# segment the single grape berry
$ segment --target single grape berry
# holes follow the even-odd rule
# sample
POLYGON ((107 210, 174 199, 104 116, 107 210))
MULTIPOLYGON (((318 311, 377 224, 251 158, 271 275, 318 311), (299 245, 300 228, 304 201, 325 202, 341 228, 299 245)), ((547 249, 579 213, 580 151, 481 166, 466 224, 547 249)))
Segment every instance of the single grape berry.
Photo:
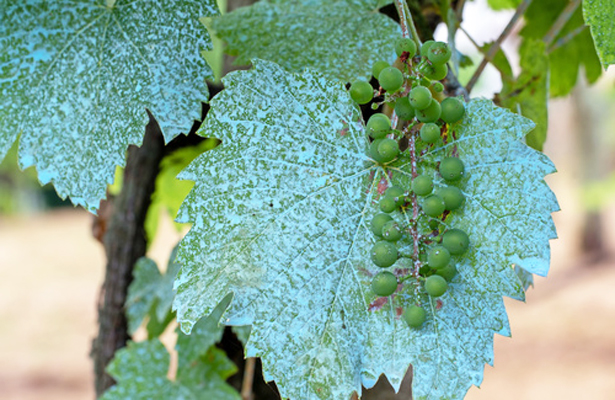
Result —
POLYGON ((409 53, 409 57, 413 57, 416 53, 417 47, 415 43, 412 39, 406 38, 398 38, 395 44, 395 50, 398 57, 402 55, 404 51, 409 53))
POLYGON ((437 191, 437 195, 441 197, 445 204, 445 209, 452 211, 458 209, 463 203, 465 199, 464 195, 459 188, 452 186, 449 186, 441 188, 437 191))
POLYGON ((366 104, 372 100, 374 92, 372 86, 368 82, 360 80, 355 80, 351 85, 349 90, 351 98, 358 104, 366 104))
POLYGON ((449 47, 446 43, 442 42, 435 42, 427 49, 426 56, 433 64, 440 65, 447 63, 450 60, 452 53, 449 47))
POLYGON ((448 265, 444 267, 437 270, 436 274, 443 277, 446 281, 450 282, 453 278, 456 275, 457 271, 456 267, 452 264, 448 264, 448 265))
POLYGON ((398 284, 397 279, 393 273, 386 271, 381 271, 373 277, 371 285, 373 292, 378 296, 386 297, 392 294, 396 291, 398 284))
POLYGON ((440 103, 436 99, 432 99, 428 107, 422 110, 416 110, 416 118, 421 122, 433 122, 437 121, 441 114, 441 110, 440 103))
POLYGON ((422 208, 426 215, 433 217, 436 217, 442 214, 445 210, 445 206, 443 200, 439 196, 435 195, 430 195, 424 199, 422 204, 422 208))
POLYGON ((411 187, 413 192, 419 196, 427 196, 432 192, 433 188, 433 183, 432 178, 426 175, 419 175, 412 180, 411 187))
POLYGON ((444 85, 440 82, 434 82, 433 81, 432 86, 434 90, 434 91, 439 93, 443 91, 444 89, 444 85))
POLYGON ((427 40, 429 41, 424 42, 421 47, 420 50, 420 55, 424 57, 426 57, 430 47, 436 42, 432 40, 427 40))
POLYGON ((376 61, 372 67, 372 74, 374 78, 378 79, 379 75, 383 69, 384 69, 390 66, 386 61, 376 61))
POLYGON ((446 291, 448 289, 448 285, 446 281, 442 276, 438 275, 432 275, 425 279, 424 287, 426 292, 432 297, 439 297, 443 295, 446 291))
POLYGON ((437 219, 431 219, 428 223, 429 228, 433 230, 439 229, 440 225, 442 221, 441 221, 437 219))
POLYGON ((397 222, 393 221, 389 221, 383 226, 382 231, 382 236, 386 241, 396 242, 402 238, 403 233, 397 222))
POLYGON ((412 305, 404 310, 402 316, 404 320, 408 325, 409 327, 417 329, 422 326, 426 319, 426 313, 424 309, 418 306, 412 305))
POLYGON ((463 162, 459 158, 453 157, 448 157, 443 159, 440 163, 439 167, 439 171, 441 175, 445 180, 453 182, 459 180, 464 174, 465 168, 463 162))
POLYGON ((387 268, 394 264, 398 257, 397 248, 395 244, 391 242, 382 240, 375 243, 371 250, 371 258, 375 265, 382 268, 387 268))
POLYGON ((432 95, 428 88, 423 86, 417 86, 411 90, 408 95, 408 99, 411 106, 416 110, 421 110, 427 108, 430 104, 432 100, 432 95))
POLYGON ((420 130, 420 136, 423 141, 427 143, 433 143, 437 142, 440 138, 440 127, 434 123, 424 123, 420 130))
POLYGON ((382 235, 382 229, 385 224, 390 221, 392 221, 392 217, 388 214, 384 213, 379 213, 374 216, 371 221, 371 225, 370 227, 373 234, 379 237, 383 236, 382 235))
POLYGON ((427 73, 424 75, 428 78, 437 81, 444 79, 447 75, 448 71, 448 68, 446 64, 433 64, 431 70, 427 73))
POLYGON ((405 196, 405 190, 398 186, 392 186, 388 188, 387 188, 385 192, 385 196, 389 196, 395 199, 396 205, 399 206, 403 205, 406 201, 405 196))
POLYGON ((379 144, 384 140, 382 139, 375 139, 370 145, 369 150, 369 154, 373 160, 377 162, 382 163, 383 161, 378 151, 378 148, 379 144))
POLYGON ((394 211, 397 207, 396 201, 394 200, 396 199, 391 196, 386 195, 382 196, 379 203, 379 207, 382 212, 386 213, 390 213, 394 211))
POLYGON ((442 111, 441 117, 445 122, 449 123, 453 123, 457 122, 462 119, 465 113, 465 106, 462 101, 455 97, 448 97, 442 101, 441 105, 442 111))
POLYGON ((395 113, 400 119, 408 121, 413 119, 415 115, 415 110, 411 105, 407 97, 402 97, 397 99, 395 103, 395 113))
POLYGON ((387 67, 380 72, 378 79, 381 87, 388 92, 394 92, 398 90, 402 86, 403 82, 403 76, 402 72, 398 69, 393 67, 387 67))
POLYGON ((377 150, 381 160, 380 162, 385 163, 391 161, 397 157, 399 153, 399 146, 397 142, 393 139, 385 138, 380 143, 377 150))
POLYGON ((442 239, 442 245, 449 251, 451 255, 459 255, 464 253, 468 249, 469 245, 469 239, 467 235, 464 231, 457 229, 450 229, 443 234, 442 239))
POLYGON ((450 253, 445 247, 441 246, 435 246, 428 252, 427 261, 429 266, 435 269, 439 269, 447 266, 451 258, 450 253))
POLYGON ((369 136, 375 139, 381 139, 385 137, 391 130, 391 122, 388 116, 382 113, 376 113, 371 116, 368 121, 366 125, 366 130, 369 136))

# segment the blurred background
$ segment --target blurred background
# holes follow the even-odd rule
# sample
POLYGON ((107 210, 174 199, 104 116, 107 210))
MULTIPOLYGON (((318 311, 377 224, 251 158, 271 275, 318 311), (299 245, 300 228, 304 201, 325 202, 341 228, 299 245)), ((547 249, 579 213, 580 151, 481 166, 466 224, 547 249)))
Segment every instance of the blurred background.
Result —
MULTIPOLYGON (((552 260, 549 278, 536 278, 535 288, 529 289, 526 303, 506 299, 513 338, 495 337, 495 368, 486 365, 483 386, 469 390, 467 400, 615 399, 615 213, 615 69, 611 68, 596 84, 589 87, 579 75, 579 84, 570 96, 551 100, 549 107, 549 131, 545 152, 555 164, 559 172, 546 178, 560 203, 561 211, 553 215, 560 239, 551 242, 552 260)), ((57 400, 90 399, 94 398, 92 364, 88 354, 97 329, 96 308, 105 262, 103 247, 92 235, 93 216, 57 198, 52 187, 39 187, 34 171, 18 171, 14 149, 0 166, 0 398, 7 400, 57 400)), ((493 12, 481 1, 468 3, 463 26, 479 44, 496 38, 512 15, 511 11, 493 12)), ((164 266, 172 248, 182 237, 167 213, 160 211, 156 238, 150 248, 150 257, 164 266)), ((489 66, 472 95, 490 98, 500 90, 499 74, 489 66)), ((480 56, 463 35, 458 35, 458 45, 461 51, 480 61, 480 56)), ((519 43, 513 34, 502 46, 515 65, 514 50, 519 43)), ((436 40, 446 40, 446 28, 436 31, 436 40)), ((461 74, 471 75, 472 69, 461 74)))

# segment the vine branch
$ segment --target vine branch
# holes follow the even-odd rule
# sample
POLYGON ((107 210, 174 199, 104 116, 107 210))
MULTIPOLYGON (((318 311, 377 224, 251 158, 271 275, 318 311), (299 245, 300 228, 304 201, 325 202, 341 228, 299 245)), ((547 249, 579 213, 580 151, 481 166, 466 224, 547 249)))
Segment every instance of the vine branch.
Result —
POLYGON ((511 32, 516 23, 522 16, 533 0, 524 0, 517 8, 513 16, 498 38, 491 46, 466 86, 467 92, 470 93, 476 83, 484 70, 487 64, 492 61, 495 56, 500 49, 502 43, 511 32))

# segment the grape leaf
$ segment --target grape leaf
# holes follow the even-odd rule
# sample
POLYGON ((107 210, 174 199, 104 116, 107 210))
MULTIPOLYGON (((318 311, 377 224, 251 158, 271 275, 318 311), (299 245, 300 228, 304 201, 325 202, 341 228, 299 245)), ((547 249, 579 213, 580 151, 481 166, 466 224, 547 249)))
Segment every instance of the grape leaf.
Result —
MULTIPOLYGON (((601 76, 601 67, 590 32, 586 29, 562 46, 553 50, 548 49, 550 70, 550 94, 554 97, 567 95, 575 85, 579 74, 580 66, 584 67, 586 77, 589 83, 595 82, 601 76)), ((532 2, 524 15, 526 24, 520 33, 524 38, 542 39, 569 2, 568 0, 543 0, 532 2)), ((556 41, 571 33, 578 28, 584 25, 583 15, 579 7, 573 14, 556 37, 556 41)))
POLYGON ((488 0, 487 2, 490 7, 495 10, 514 9, 518 7, 521 2, 521 0, 488 0))
POLYGON ((241 8, 211 20, 211 27, 228 45, 227 50, 230 54, 238 56, 236 62, 240 64, 248 64, 252 58, 261 58, 275 62, 291 71, 300 71, 307 67, 317 70, 329 77, 349 82, 357 78, 371 79, 371 66, 378 60, 393 62, 395 58, 394 47, 395 39, 401 36, 399 25, 388 17, 375 11, 379 3, 372 0, 304 0, 297 2, 278 1, 261 1, 249 7, 241 8))
POLYGON ((544 42, 532 39, 527 39, 522 42, 519 51, 521 57, 520 64, 522 70, 517 79, 511 80, 503 79, 503 89, 499 96, 502 105, 534 121, 536 126, 526 137, 526 143, 541 152, 547 136, 548 120, 548 113, 547 104, 548 100, 549 70, 549 60, 545 50, 544 42))
POLYGON ((169 353, 158 339, 136 343, 131 341, 126 348, 118 351, 106 370, 119 382, 102 395, 102 400, 149 399, 220 400, 238 400, 241 396, 224 380, 236 372, 236 366, 228 359, 223 351, 213 347, 214 343, 219 340, 222 334, 222 329, 217 323, 232 298, 228 295, 216 308, 209 317, 203 319, 196 324, 190 337, 179 332, 177 341, 178 361, 176 378, 174 382, 167 378, 170 362, 169 353))
POLYGON ((173 288, 173 282, 181 266, 175 260, 177 249, 176 247, 170 256, 165 273, 161 274, 155 262, 147 257, 142 257, 137 261, 133 270, 133 280, 128 289, 126 304, 129 332, 132 334, 138 329, 144 319, 148 314, 159 322, 165 321, 170 311, 174 295, 173 288))
POLYGON ((612 1, 594 0, 583 0, 583 15, 587 23, 590 27, 593 40, 595 44, 597 52, 602 64, 605 69, 610 65, 615 64, 615 28, 613 24, 613 17, 615 14, 615 5, 612 1))
MULTIPOLYGON (((198 158, 179 175, 196 183, 180 209, 178 220, 194 224, 180 244, 178 256, 182 266, 175 283, 177 293, 174 304, 183 331, 189 332, 194 322, 214 308, 216 301, 232 291, 234 298, 222 321, 228 325, 252 325, 245 355, 262 357, 265 379, 274 379, 284 399, 321 399, 348 398, 353 391, 361 392, 361 384, 371 388, 383 372, 397 391, 409 364, 413 364, 415 399, 462 398, 471 384, 480 385, 485 362, 493 362, 493 333, 510 334, 502 296, 524 298, 523 287, 512 266, 513 262, 536 274, 545 275, 549 264, 549 239, 556 236, 550 214, 558 204, 542 177, 554 170, 548 158, 521 142, 534 123, 484 100, 469 102, 466 116, 452 134, 457 140, 426 153, 418 164, 426 172, 430 167, 438 187, 443 185, 433 170, 435 160, 455 150, 465 162, 467 174, 464 185, 465 208, 448 216, 444 223, 467 231, 473 244, 465 256, 454 256, 459 271, 440 303, 434 303, 425 295, 415 298, 413 285, 406 285, 395 297, 382 303, 370 290, 371 276, 379 270, 370 262, 370 249, 375 240, 367 225, 377 209, 375 202, 389 180, 408 188, 412 162, 407 151, 385 171, 366 156, 368 145, 361 116, 343 86, 309 70, 300 75, 291 74, 272 63, 256 60, 252 70, 231 73, 224 80, 226 89, 213 99, 201 135, 216 136, 223 142, 217 148, 198 158), (411 330, 399 317, 400 308, 417 300, 427 308, 429 318, 422 330, 411 330)), ((401 274, 411 266, 410 258, 400 258, 394 267, 401 274)), ((410 239, 405 238, 400 251, 413 247, 410 239)), ((396 212, 396 219, 408 218, 404 213, 396 212)))
POLYGON ((95 1, 79 2, 64 0, 53 1, 33 0, 18 2, 0 0, 0 161, 14 141, 20 136, 19 162, 22 168, 36 166, 41 184, 52 182, 61 198, 70 196, 72 201, 91 211, 96 210, 117 165, 123 165, 128 144, 141 144, 148 117, 147 110, 151 111, 161 127, 166 141, 190 129, 194 119, 200 119, 201 101, 208 101, 208 92, 205 79, 212 77, 210 69, 200 54, 200 50, 211 48, 211 40, 198 18, 218 14, 215 1, 184 0, 171 2, 120 0, 116 2, 95 1))

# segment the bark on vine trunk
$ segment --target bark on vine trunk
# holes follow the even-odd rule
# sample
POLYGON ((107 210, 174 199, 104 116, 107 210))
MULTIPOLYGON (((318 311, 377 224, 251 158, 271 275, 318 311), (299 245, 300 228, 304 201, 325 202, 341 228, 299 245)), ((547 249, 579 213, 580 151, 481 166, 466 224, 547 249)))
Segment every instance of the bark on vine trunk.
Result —
POLYGON ((129 337, 124 309, 128 286, 132 279, 132 269, 137 259, 145 254, 147 240, 144 228, 144 223, 150 203, 151 196, 154 190, 160 162, 164 153, 164 141, 157 123, 150 113, 150 121, 146 127, 146 133, 141 147, 131 146, 128 151, 127 163, 125 168, 122 191, 114 202, 113 209, 104 238, 104 245, 107 258, 106 273, 99 300, 99 333, 93 343, 91 355, 94 363, 96 397, 100 397, 103 392, 115 383, 112 377, 105 372, 105 368, 114 356, 116 350, 125 346, 129 337))

